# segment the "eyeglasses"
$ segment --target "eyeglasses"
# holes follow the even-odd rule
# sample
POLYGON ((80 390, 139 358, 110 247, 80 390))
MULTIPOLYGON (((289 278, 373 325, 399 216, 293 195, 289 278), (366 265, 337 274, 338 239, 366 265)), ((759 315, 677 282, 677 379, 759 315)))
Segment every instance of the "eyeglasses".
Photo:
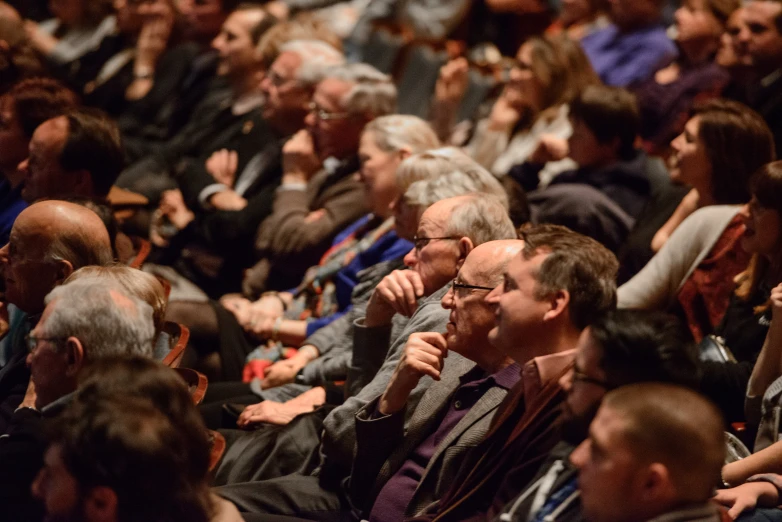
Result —
MULTIPOLYGON (((276 72, 271 68, 266 74, 266 78, 274 87, 279 88, 283 86, 289 82, 289 79, 282 76, 276 72)), ((294 80, 290 80, 292 83, 297 84, 299 80, 292 79, 294 80)))
POLYGON ((465 290, 482 290, 491 291, 495 288, 491 287, 488 287, 476 285, 471 285, 457 282, 455 278, 451 284, 454 292, 464 289, 465 290))
POLYGON ((420 252, 422 249, 428 245, 430 241, 443 240, 455 240, 462 239, 459 237, 435 237, 431 238, 427 237, 422 237, 414 236, 413 241, 416 252, 420 252))
POLYGON ((30 353, 34 353, 38 345, 42 341, 49 341, 51 342, 64 341, 68 339, 67 337, 53 337, 47 338, 41 337, 37 337, 30 334, 25 335, 25 341, 27 348, 30 353))
POLYGON ((573 367, 573 372, 572 381, 575 382, 581 381, 580 382, 590 383, 603 388, 610 390, 614 388, 612 384, 589 376, 577 369, 573 367))
POLYGON ((316 118, 322 121, 327 121, 339 119, 344 119, 353 115, 348 112, 329 112, 319 107, 313 102, 309 106, 309 111, 315 114, 316 118))

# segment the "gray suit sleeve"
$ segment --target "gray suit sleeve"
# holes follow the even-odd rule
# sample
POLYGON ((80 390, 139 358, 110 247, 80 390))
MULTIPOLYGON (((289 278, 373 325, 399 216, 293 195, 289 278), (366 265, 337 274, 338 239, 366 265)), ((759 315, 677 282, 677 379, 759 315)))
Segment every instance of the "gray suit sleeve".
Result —
MULTIPOLYGON (((334 409, 324 421, 324 430, 321 448, 321 467, 328 466, 332 470, 346 476, 350 473, 355 449, 355 416, 358 410, 383 393, 393 373, 409 335, 417 332, 442 331, 447 323, 449 312, 440 306, 439 297, 430 300, 416 312, 400 335, 393 341, 383 364, 373 379, 356 395, 347 399, 343 405, 334 409)), ((410 395, 407 411, 412 412, 425 391, 433 381, 430 377, 424 377, 410 395)))

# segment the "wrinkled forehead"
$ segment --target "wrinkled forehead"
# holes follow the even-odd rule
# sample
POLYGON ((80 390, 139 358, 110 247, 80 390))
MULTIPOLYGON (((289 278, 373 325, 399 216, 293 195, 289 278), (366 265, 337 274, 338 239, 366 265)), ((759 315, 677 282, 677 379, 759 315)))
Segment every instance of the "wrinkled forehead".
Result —
POLYGON ((335 78, 326 78, 318 84, 313 97, 314 102, 319 108, 335 112, 340 111, 344 109, 342 102, 343 98, 352 88, 354 84, 335 78))

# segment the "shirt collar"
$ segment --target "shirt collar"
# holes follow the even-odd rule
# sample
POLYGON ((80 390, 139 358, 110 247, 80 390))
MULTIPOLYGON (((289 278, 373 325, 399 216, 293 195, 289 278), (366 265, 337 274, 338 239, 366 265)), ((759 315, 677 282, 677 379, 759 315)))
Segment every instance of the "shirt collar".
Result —
POLYGON ((569 350, 552 354, 536 357, 524 364, 521 373, 524 391, 524 400, 527 405, 549 384, 554 380, 559 378, 568 366, 572 364, 575 356, 575 349, 569 350))
POLYGON ((41 408, 41 414, 45 415, 49 413, 55 413, 69 404, 74 397, 76 392, 75 391, 62 396, 49 404, 41 408))
POLYGON ((780 68, 771 73, 760 80, 760 83, 763 88, 767 88, 776 82, 782 75, 782 68, 780 68))
POLYGON ((461 385, 470 384, 478 386, 488 382, 492 382, 497 386, 507 390, 511 389, 521 378, 520 368, 518 364, 514 362, 490 375, 486 375, 485 371, 477 365, 460 377, 461 385))

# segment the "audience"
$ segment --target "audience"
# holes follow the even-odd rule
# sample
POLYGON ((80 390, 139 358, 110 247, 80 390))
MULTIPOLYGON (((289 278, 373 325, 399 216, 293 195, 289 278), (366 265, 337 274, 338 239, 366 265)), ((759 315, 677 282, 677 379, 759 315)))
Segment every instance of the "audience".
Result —
POLYGON ((569 457, 577 445, 587 437, 589 427, 606 393, 617 388, 640 382, 665 382, 696 388, 698 375, 697 358, 693 345, 687 343, 679 322, 665 314, 619 310, 594 323, 581 334, 576 352, 574 366, 562 379, 561 384, 567 395, 561 422, 562 439, 548 456, 531 485, 503 508, 499 519, 508 522, 525 521, 556 512, 555 519, 580 520, 584 519, 578 497, 577 470, 569 462, 569 457), (553 480, 550 487, 544 487, 544 481, 553 480), (542 501, 534 499, 539 495, 543 496, 542 501))
POLYGON ((5 300, 9 305, 10 329, 0 344, 5 365, 0 372, 0 386, 2 402, 0 408, 0 431, 6 434, 14 411, 22 401, 30 379, 30 373, 25 363, 28 351, 25 337, 35 326, 45 308, 45 296, 74 272, 83 266, 104 265, 112 261, 111 247, 106 229, 98 216, 84 207, 59 201, 45 201, 32 205, 20 213, 11 232, 9 243, 0 250, 3 265, 5 300))
POLYGON ((718 511, 707 502, 712 486, 732 487, 714 497, 735 516, 778 519, 779 482, 779 333, 774 316, 780 300, 778 134, 782 4, 777 0, 625 0, 511 1, 161 0, 0 0, 0 435, 0 489, 6 518, 112 520, 399 520, 716 519, 718 511), (734 435, 754 443, 752 455, 735 438, 721 439, 722 420, 703 399, 670 384, 696 389, 715 403, 734 435), (181 377, 157 363, 170 352, 175 324, 183 351, 181 377), (427 99, 432 101, 432 126, 400 112, 422 112, 427 99), (715 480, 724 445, 732 461, 722 467, 722 482, 715 480))
POLYGON ((154 331, 151 308, 145 303, 123 294, 114 287, 85 279, 55 288, 46 296, 46 307, 37 325, 24 339, 30 353, 27 358, 31 373, 30 384, 21 405, 13 414, 5 437, 0 438, 0 454, 4 463, 1 480, 3 501, 22 515, 36 511, 38 507, 29 500, 30 483, 38 471, 45 447, 43 440, 46 423, 59 415, 73 397, 81 370, 100 358, 121 355, 139 355, 151 357, 154 331))

